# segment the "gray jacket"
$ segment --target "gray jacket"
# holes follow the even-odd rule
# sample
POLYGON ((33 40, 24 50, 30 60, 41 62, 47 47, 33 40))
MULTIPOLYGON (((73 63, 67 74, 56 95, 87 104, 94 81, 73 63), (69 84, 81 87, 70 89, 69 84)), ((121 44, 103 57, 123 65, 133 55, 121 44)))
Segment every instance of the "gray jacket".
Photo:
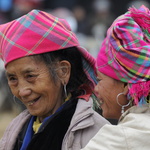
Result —
MULTIPOLYGON (((93 136, 97 133, 100 128, 106 124, 109 124, 109 122, 97 113, 92 109, 93 103, 93 101, 90 97, 90 99, 87 103, 85 100, 81 99, 79 99, 76 109, 76 110, 73 116, 69 127, 63 140, 62 146, 62 150, 79 150, 85 146, 93 136)), ((25 123, 31 116, 27 110, 24 111, 14 119, 12 121, 6 130, 4 134, 4 135, 0 141, 0 150, 12 150, 15 144, 16 139, 23 126, 25 123)))

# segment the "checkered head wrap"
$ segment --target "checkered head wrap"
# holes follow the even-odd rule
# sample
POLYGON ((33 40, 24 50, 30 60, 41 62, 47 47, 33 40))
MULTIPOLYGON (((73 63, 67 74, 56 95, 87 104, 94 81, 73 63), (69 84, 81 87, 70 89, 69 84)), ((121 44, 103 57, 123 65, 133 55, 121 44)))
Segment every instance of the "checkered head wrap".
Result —
POLYGON ((92 72, 93 68, 95 71, 95 60, 84 48, 80 47, 79 43, 75 35, 71 30, 69 24, 63 19, 58 18, 50 14, 43 11, 37 10, 32 10, 27 14, 17 19, 5 24, 0 25, 0 57, 4 62, 5 66, 10 62, 19 58, 21 58, 27 56, 39 54, 48 52, 55 51, 75 46, 79 50, 83 57, 84 66, 84 70, 91 81, 93 81, 92 79, 94 75, 94 71, 92 72))
POLYGON ((123 82, 130 83, 132 84, 132 87, 129 87, 130 91, 130 94, 134 97, 136 105, 144 96, 146 98, 150 90, 150 13, 149 9, 144 6, 143 6, 139 9, 137 9, 133 7, 129 9, 129 11, 123 15, 122 15, 116 19, 110 27, 107 32, 107 35, 103 42, 98 55, 97 60, 97 66, 98 70, 106 75, 123 82))

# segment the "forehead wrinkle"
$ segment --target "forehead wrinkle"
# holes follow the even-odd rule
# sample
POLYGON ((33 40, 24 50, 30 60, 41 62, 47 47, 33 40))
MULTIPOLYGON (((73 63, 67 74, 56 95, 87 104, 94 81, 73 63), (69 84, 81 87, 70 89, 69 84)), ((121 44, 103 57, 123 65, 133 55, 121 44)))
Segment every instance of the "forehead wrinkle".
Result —
POLYGON ((15 76, 15 74, 7 72, 5 73, 6 77, 15 76))
POLYGON ((21 69, 21 74, 30 73, 35 72, 37 70, 34 68, 26 68, 22 70, 21 69))

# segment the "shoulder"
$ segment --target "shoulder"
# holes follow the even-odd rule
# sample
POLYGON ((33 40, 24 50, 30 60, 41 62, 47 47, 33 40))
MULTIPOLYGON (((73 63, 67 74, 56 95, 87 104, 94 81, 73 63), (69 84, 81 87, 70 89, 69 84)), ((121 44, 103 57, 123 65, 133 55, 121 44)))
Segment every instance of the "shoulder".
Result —
POLYGON ((140 150, 144 148, 146 150, 148 150, 150 146, 149 140, 150 131, 149 133, 150 128, 148 123, 148 125, 145 124, 146 121, 142 122, 139 122, 140 118, 141 118, 140 114, 129 114, 117 125, 111 125, 107 124, 103 126, 84 148, 81 150, 89 150, 93 149, 96 150, 100 149, 105 150, 112 150, 129 149, 134 148, 132 149, 140 150))
POLYGON ((96 150, 100 149, 105 150, 111 150, 109 149, 116 150, 125 149, 126 145, 127 147, 124 133, 121 126, 120 128, 119 126, 106 124, 106 125, 103 126, 95 135, 83 149, 84 150, 89 150, 93 149, 96 150))
POLYGON ((28 111, 29 110, 25 110, 22 112, 17 116, 13 119, 9 126, 12 127, 12 125, 16 125, 15 124, 19 125, 20 123, 20 125, 25 123, 28 118, 31 117, 31 116, 28 111))
POLYGON ((138 126, 136 125, 140 126, 141 123, 141 127, 143 126, 143 122, 147 122, 148 123, 144 125, 145 128, 147 124, 150 124, 150 114, 149 116, 150 109, 149 105, 144 105, 142 106, 133 106, 126 111, 120 118, 119 123, 120 125, 124 124, 122 125, 129 127, 127 126, 131 126, 131 123, 133 127, 133 125, 138 126))
POLYGON ((4 145, 2 146, 5 147, 7 149, 6 147, 9 146, 9 147, 13 147, 13 146, 15 143, 15 141, 18 135, 22 128, 25 123, 31 116, 27 110, 24 110, 23 112, 19 114, 16 118, 14 118, 8 126, 0 142, 0 146, 4 145))
POLYGON ((107 120, 99 114, 93 109, 93 99, 90 97, 88 101, 87 101, 83 99, 79 99, 77 105, 76 110, 74 115, 81 118, 85 118, 82 120, 90 119, 91 121, 89 122, 93 122, 93 124, 95 123, 100 126, 103 126, 105 124, 110 124, 108 120, 107 120))
MULTIPOLYGON (((90 97, 89 101, 85 101, 84 99, 79 99, 77 105, 76 110, 71 121, 71 123, 67 135, 71 136, 70 135, 75 132, 74 137, 74 144, 75 146, 75 142, 78 146, 84 147, 90 140, 99 130, 101 128, 106 124, 111 124, 108 121, 95 111, 93 109, 93 101, 90 97)), ((69 140, 70 142, 70 137, 69 140)))

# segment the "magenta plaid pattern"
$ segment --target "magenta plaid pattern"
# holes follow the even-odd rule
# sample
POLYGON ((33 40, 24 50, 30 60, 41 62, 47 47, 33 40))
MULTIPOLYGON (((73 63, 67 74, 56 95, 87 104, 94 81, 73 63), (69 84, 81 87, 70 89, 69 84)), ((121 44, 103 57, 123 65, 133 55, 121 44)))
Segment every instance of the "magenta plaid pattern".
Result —
POLYGON ((10 62, 16 59, 27 56, 44 53, 54 51, 76 46, 81 53, 83 57, 84 69, 90 80, 93 81, 94 77, 95 65, 95 60, 85 49, 81 47, 75 35, 71 30, 69 24, 63 19, 58 18, 50 14, 43 11, 37 10, 32 10, 32 11, 25 15, 17 19, 5 24, 0 25, 0 58, 4 61, 5 65, 5 66, 10 62))
POLYGON ((97 59, 97 67, 99 71, 115 79, 119 80, 123 82, 132 83, 136 83, 150 80, 150 13, 149 9, 144 6, 142 6, 139 10, 134 8, 130 8, 128 12, 121 16, 116 19, 108 30, 107 35, 101 46, 97 59))

